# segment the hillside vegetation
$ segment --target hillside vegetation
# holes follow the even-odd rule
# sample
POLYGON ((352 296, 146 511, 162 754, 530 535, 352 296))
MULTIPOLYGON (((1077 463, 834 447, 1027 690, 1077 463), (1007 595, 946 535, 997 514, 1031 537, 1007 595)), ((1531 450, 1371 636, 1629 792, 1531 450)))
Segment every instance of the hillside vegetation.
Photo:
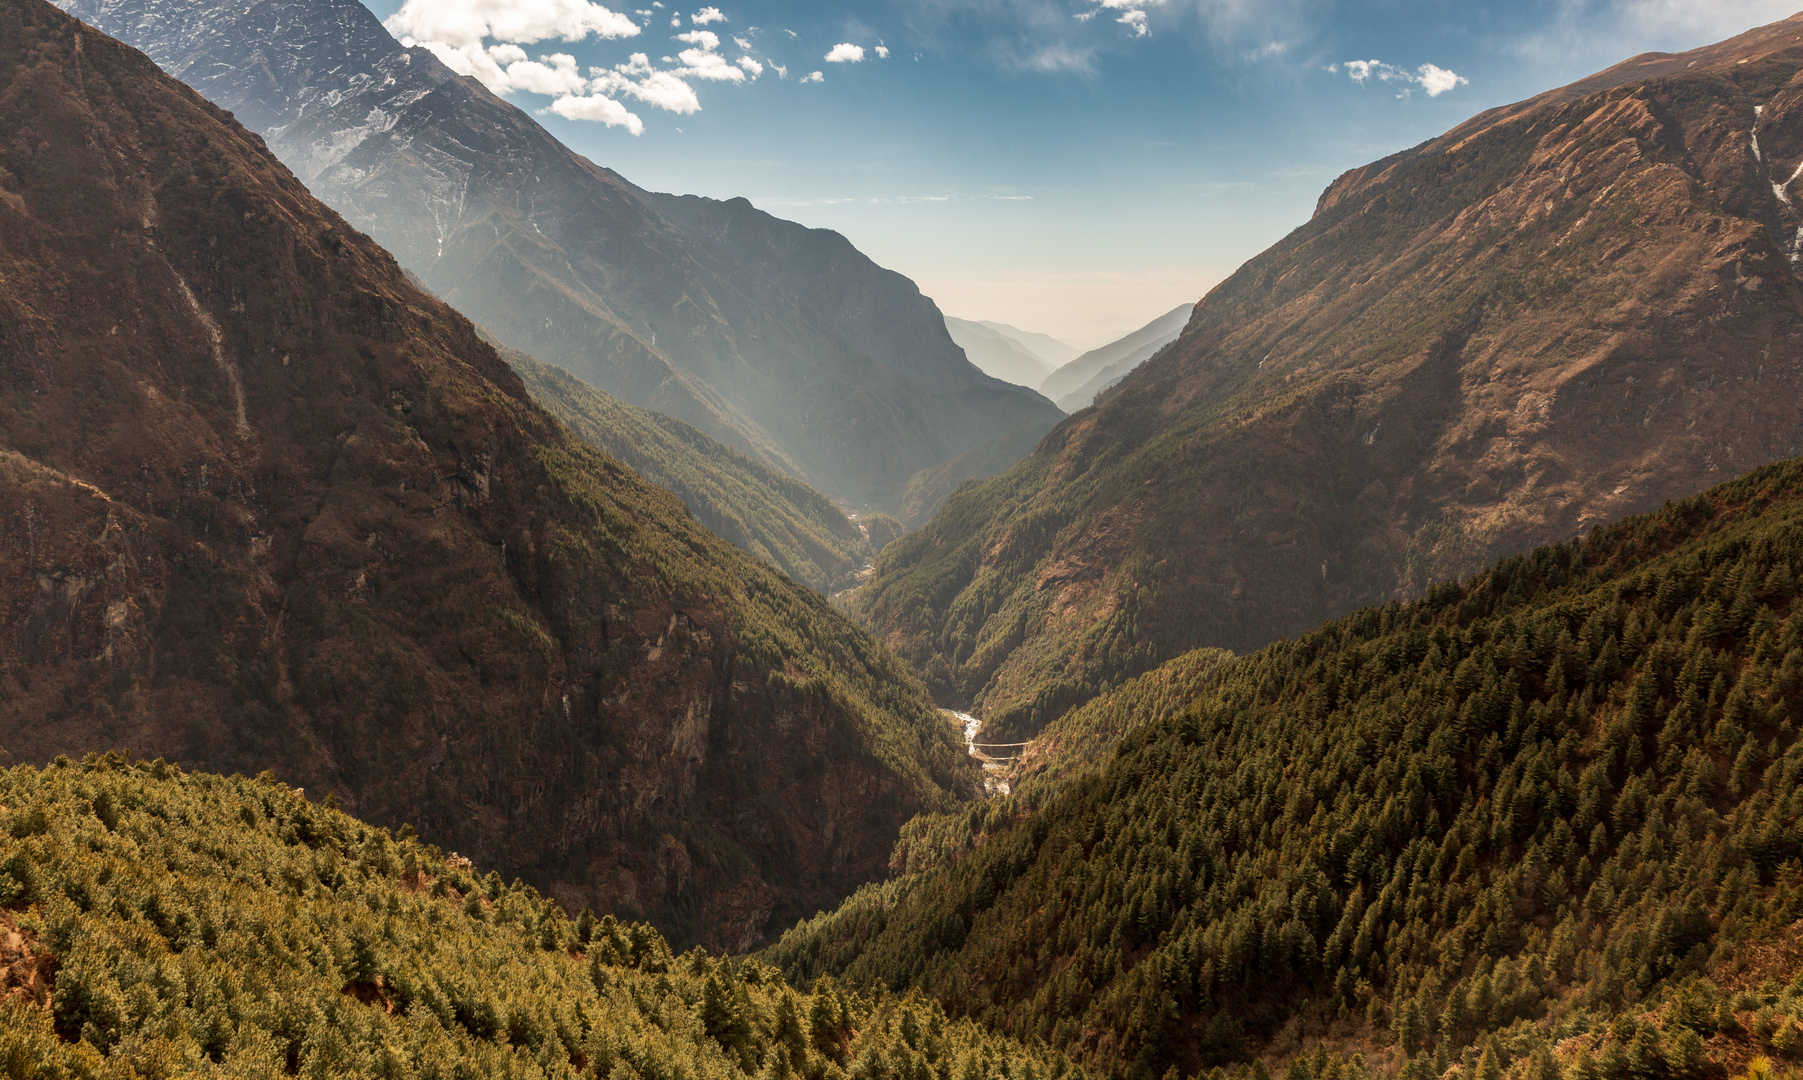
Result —
POLYGON ((673 941, 742 948, 880 874, 902 823, 923 810, 948 810, 979 789, 977 770, 911 670, 808 589, 704 529, 681 502, 546 414, 466 318, 410 283, 392 257, 312 197, 252 134, 128 47, 37 0, 0 0, 0 509, 0 743, 17 763, 119 746, 222 772, 272 769, 390 828, 402 821, 564 901, 652 919, 673 941))
POLYGON ((1639 57, 1591 79, 1479 117, 1436 139, 1344 175, 1324 193, 1314 217, 1207 294, 1179 338, 1090 407, 1066 419, 1009 473, 953 492, 933 520, 885 551, 857 600, 871 627, 922 672, 939 700, 982 715, 990 741, 1016 741, 1122 681, 1198 646, 1247 652, 1368 604, 1416 596, 1435 580, 1471 573, 1494 560, 1687 496, 1758 465, 1803 453, 1803 286, 1791 269, 1803 198, 1802 38, 1793 19, 1688 54, 1639 57))
POLYGON ((873 545, 833 502, 797 479, 777 471, 717 441, 684 422, 629 403, 593 387, 565 371, 501 345, 496 351, 517 371, 535 400, 587 441, 625 462, 646 479, 674 493, 710 531, 816 590, 826 593, 844 587, 875 553, 873 545))
POLYGON ((654 929, 584 912, 576 919, 529 888, 423 844, 404 826, 397 836, 317 804, 272 779, 223 778, 109 755, 0 772, 0 960, 8 966, 0 1009, 0 1074, 24 1080, 298 1076, 318 1080, 490 1077, 634 1080, 879 1080, 1081 1080, 1061 1056, 996 1038, 917 996, 863 995, 823 982, 800 994, 764 964, 671 951, 654 929))
POLYGON ((1790 461, 1580 539, 1507 559, 1464 582, 1438 584, 1419 602, 1372 607, 1219 667, 1188 706, 1132 729, 1104 769, 1078 776, 1027 814, 973 811, 920 861, 931 873, 885 899, 865 889, 838 915, 799 925, 769 954, 800 979, 828 974, 922 991, 1017 1038, 1041 1038, 1101 1070, 1141 1079, 1267 1057, 1297 1080, 1328 1064, 1302 1047, 1364 1050, 1368 1064, 1424 1080, 1460 1064, 1460 1080, 1725 1076, 1757 1051, 1790 1056, 1803 1046, 1803 863, 1803 603, 1803 461, 1790 461))

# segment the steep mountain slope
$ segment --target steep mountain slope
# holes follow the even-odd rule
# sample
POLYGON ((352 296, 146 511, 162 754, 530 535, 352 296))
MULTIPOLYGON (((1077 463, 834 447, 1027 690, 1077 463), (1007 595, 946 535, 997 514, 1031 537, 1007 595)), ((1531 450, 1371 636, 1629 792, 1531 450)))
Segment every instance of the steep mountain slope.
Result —
POLYGON ((0 0, 0 356, 0 506, 18 509, 0 516, 0 746, 27 762, 119 745, 220 770, 278 771, 388 824, 401 820, 569 900, 651 915, 678 940, 740 945, 880 871, 897 826, 917 809, 946 808, 975 782, 963 749, 905 668, 808 591, 702 529, 677 499, 578 439, 530 402, 518 379, 464 318, 409 283, 391 257, 310 196, 254 137, 140 55, 37 0, 0 0))
POLYGON ((1315 1077, 1325 1055, 1307 1044, 1363 1048, 1373 1066, 1425 1079, 1727 1076, 1755 1052, 1797 1053, 1803 1004, 1803 840, 1803 458, 1570 542, 1513 557, 1462 583, 1443 583, 1418 602, 1373 607, 1217 668, 1184 709, 1170 710, 1147 679, 1125 688, 1147 715, 1102 771, 1075 779, 1025 816, 1005 803, 946 817, 937 842, 912 822, 903 839, 926 847, 927 874, 904 890, 864 890, 840 913, 798 926, 771 951, 796 978, 833 973, 936 993, 950 1008, 1143 1078, 1265 1055, 1315 1077))
POLYGON ((672 952, 653 927, 568 914, 517 881, 511 886, 402 832, 396 836, 309 801, 278 782, 188 773, 110 756, 0 774, 0 874, 8 981, 0 999, 0 1059, 9 1075, 32 1080, 195 1076, 393 1078, 461 1076, 543 1078, 647 1076, 726 1080, 771 1075, 819 1080, 844 1076, 846 1065, 881 1063, 978 1080, 1081 1077, 1062 1056, 996 1038, 916 997, 867 998, 824 983, 800 994, 760 964, 672 952))
POLYGON ((1694 53, 1641 60, 1531 103, 1478 117, 1447 135, 1341 178, 1323 196, 1313 219, 1209 293, 1176 343, 1117 387, 1100 407, 1070 417, 1012 472, 950 499, 935 521, 886 551, 862 596, 873 626, 925 671, 941 700, 977 702, 993 736, 1029 732, 1120 679, 1201 644, 1243 652, 1365 603, 1408 594, 1496 555, 1572 534, 1803 448, 1803 294, 1793 268, 1797 166, 1803 158, 1803 20, 1791 20, 1694 53))
POLYGON ((1039 384, 1040 391, 1069 413, 1092 405, 1096 394, 1116 383, 1166 345, 1177 339, 1188 322, 1195 305, 1183 304, 1117 340, 1091 350, 1059 367, 1039 384))
POLYGON ((992 440, 971 449, 944 463, 922 470, 910 479, 897 513, 908 529, 918 528, 932 518, 954 491, 969 481, 984 479, 1005 471, 1031 454, 1052 427, 1050 423, 1023 422, 992 440))
POLYGON ((1022 386, 1037 387, 1054 370, 1052 366, 1012 336, 983 324, 946 316, 945 321, 948 332, 972 363, 991 376, 1022 386))
POLYGON ((579 380, 567 372, 503 345, 496 350, 518 374, 533 398, 585 440, 625 462, 646 479, 676 494, 707 529, 818 591, 829 592, 845 587, 876 551, 863 534, 830 500, 793 477, 782 474, 716 441, 683 422, 622 401, 579 380))
POLYGON ((567 150, 523 112, 452 73, 427 51, 402 48, 358 0, 65 0, 65 9, 142 50, 269 140, 270 147, 316 194, 382 243, 441 296, 514 347, 562 367, 631 403, 673 416, 851 505, 891 507, 913 473, 951 457, 1024 420, 1056 421, 1058 411, 1032 391, 988 378, 965 361, 946 334, 938 311, 907 279, 877 267, 836 234, 778 221, 744 203, 651 195, 567 150))

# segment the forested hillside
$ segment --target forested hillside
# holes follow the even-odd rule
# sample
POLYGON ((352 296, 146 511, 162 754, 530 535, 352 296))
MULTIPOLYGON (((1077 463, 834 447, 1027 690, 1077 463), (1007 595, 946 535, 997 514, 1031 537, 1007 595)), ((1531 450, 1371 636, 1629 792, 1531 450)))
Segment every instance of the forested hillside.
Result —
POLYGON ((803 483, 713 439, 685 422, 629 403, 593 387, 567 372, 500 344, 496 350, 517 371, 532 397, 587 441, 626 462, 643 477, 677 495, 709 530, 818 591, 829 592, 847 585, 876 552, 872 544, 832 501, 803 483))
POLYGON ((864 995, 823 982, 800 994, 759 962, 672 952, 654 929, 584 912, 575 918, 531 889, 423 843, 405 826, 395 835, 308 800, 274 779, 223 778, 109 755, 0 772, 0 1074, 24 1080, 285 1076, 417 1080, 440 1077, 607 1078, 614 1080, 841 1080, 848 1076, 969 1080, 1081 1080, 1062 1056, 1002 1040, 916 996, 864 995))
MULTIPOLYGON (((846 906, 862 914, 801 925, 770 952, 794 974, 921 989, 1017 1038, 1041 1038, 1100 1069, 1143 1079, 1268 1056, 1274 1064, 1321 1040, 1425 1080, 1462 1061, 1461 1078, 1600 1078, 1725 1076, 1754 1052, 1797 1053, 1803 967, 1803 750, 1796 737, 1803 720, 1803 461, 1790 461, 1569 543, 1541 548, 1411 602, 1372 607, 1218 668, 1188 707, 1133 730, 1104 770, 1081 776, 1024 816, 972 811, 919 861, 933 872, 900 894, 861 893, 846 906)), ((1291 1080, 1323 1064, 1311 1055, 1291 1080)))

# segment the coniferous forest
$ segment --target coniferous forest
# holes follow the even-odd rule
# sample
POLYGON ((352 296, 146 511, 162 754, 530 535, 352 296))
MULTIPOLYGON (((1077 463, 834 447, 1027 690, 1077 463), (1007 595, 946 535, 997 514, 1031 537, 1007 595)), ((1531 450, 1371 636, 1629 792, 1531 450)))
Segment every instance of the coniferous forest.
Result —
MULTIPOLYGON (((1803 565, 1803 462, 1789 462, 1567 544, 1541 548, 1410 603, 1371 608, 1217 668, 1195 700, 1133 730, 1112 758, 1028 812, 1003 800, 943 826, 925 879, 860 894, 841 911, 798 926, 769 953, 790 975, 921 990, 1002 1032, 1061 1048, 1097 1071, 1131 1077, 1186 1076, 1310 1046, 1361 1045, 1410 1079, 1445 1075, 1598 1078, 1727 1075, 1755 1052, 1788 1055, 1800 1047, 1802 913, 1803 627, 1796 602, 1803 565)), ((1349 1067, 1297 1057, 1291 1080, 1349 1067)))
POLYGON ((0 1074, 21 1078, 238 1077, 606 1077, 615 1080, 726 1080, 738 1076, 830 1080, 851 1075, 1052 1080, 1078 1074, 1062 1055, 995 1036, 918 995, 863 993, 822 980, 800 993, 758 960, 712 957, 699 947, 675 956, 654 928, 584 911, 574 918, 516 879, 511 884, 401 832, 374 829, 273 780, 218 777, 107 755, 0 773, 0 870, 6 998, 0 1005, 0 1074))

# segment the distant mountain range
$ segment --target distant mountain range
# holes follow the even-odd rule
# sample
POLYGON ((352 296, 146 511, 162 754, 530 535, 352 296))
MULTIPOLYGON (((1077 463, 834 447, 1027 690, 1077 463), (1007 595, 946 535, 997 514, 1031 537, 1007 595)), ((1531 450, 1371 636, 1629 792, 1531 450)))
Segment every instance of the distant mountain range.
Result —
POLYGON ((316 194, 382 243, 439 295, 493 331, 503 343, 564 368, 624 400, 672 416, 856 509, 898 507, 910 478, 1024 422, 1054 423, 1057 409, 1033 391, 986 376, 964 359, 934 305, 907 279, 870 262, 839 235, 775 219, 739 199, 726 202, 649 193, 565 149, 526 114, 449 70, 426 50, 402 48, 358 0, 65 0, 66 10, 134 45, 255 130, 316 194))
POLYGON ((887 548, 857 600, 871 627, 924 673, 941 701, 976 705, 990 737, 1023 736, 1124 679, 1199 645, 1248 651, 1364 605, 1418 594, 1434 582, 1704 488, 1717 479, 1803 450, 1803 288, 1796 269, 1803 202, 1803 100, 1789 89, 1803 70, 1802 23, 1792 19, 1689 54, 1643 56, 1561 89, 1479 115, 1443 136, 1341 176, 1322 194, 1313 218, 1203 297, 1179 337, 1103 397, 1063 422, 1010 472, 954 493, 930 524, 887 548))
POLYGON ((1047 334, 1022 330, 1009 324, 990 320, 979 320, 978 325, 1009 337, 1055 368, 1075 359, 1083 350, 1047 334))
POLYGON ((945 322, 952 339, 965 353, 969 361, 993 377, 1025 387, 1037 387, 1054 369, 1055 365, 1023 342, 1016 333, 1010 334, 988 323, 974 322, 947 316, 945 322))
MULTIPOLYGON (((0 0, 0 508, 0 738, 9 762, 45 763, 110 747, 223 772, 274 773, 394 829, 405 823, 579 909, 587 905, 654 918, 677 943, 739 948, 881 874, 900 824, 920 809, 950 810, 978 790, 975 768, 913 674, 816 594, 713 535, 683 503, 534 404, 519 377, 463 316, 411 283, 393 257, 319 201, 251 133, 137 52, 38 0, 0 0)), ((824 574, 856 541, 806 489, 785 491, 755 465, 694 444, 686 457, 657 450, 665 480, 704 507, 733 484, 758 486, 766 519, 746 541, 772 544, 771 561, 806 558, 824 574)), ((589 393, 557 391, 571 426, 604 426, 607 439, 683 441, 689 429, 589 393)), ((535 382, 557 375, 522 363, 535 382)))
POLYGON ((1194 305, 1183 304, 1120 339, 1087 352, 1063 365, 1038 384, 1038 389, 1068 414, 1092 405, 1097 395, 1115 385, 1164 346, 1176 340, 1189 320, 1194 305))

